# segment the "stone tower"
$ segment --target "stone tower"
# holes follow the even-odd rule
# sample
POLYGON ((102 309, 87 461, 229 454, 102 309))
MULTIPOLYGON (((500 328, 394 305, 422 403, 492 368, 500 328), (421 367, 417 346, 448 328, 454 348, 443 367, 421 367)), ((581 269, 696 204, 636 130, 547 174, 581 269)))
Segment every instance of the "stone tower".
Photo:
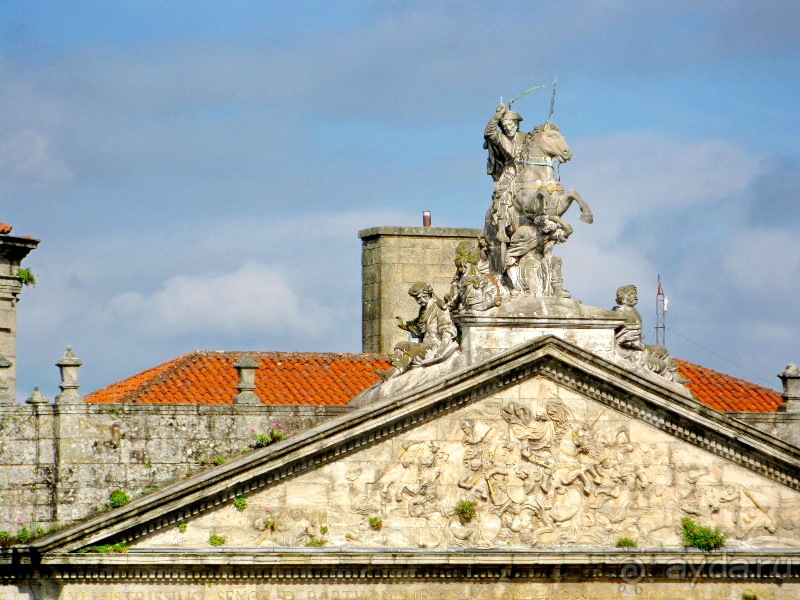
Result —
POLYGON ((16 307, 23 285, 19 275, 21 262, 40 242, 29 237, 18 237, 10 235, 11 226, 0 223, 0 402, 14 403, 16 388, 16 307))

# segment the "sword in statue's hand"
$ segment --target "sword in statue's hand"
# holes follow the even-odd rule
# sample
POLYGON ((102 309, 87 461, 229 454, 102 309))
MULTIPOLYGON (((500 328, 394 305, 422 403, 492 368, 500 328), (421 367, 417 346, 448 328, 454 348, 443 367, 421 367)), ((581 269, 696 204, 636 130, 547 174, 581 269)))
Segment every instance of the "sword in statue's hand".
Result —
MULTIPOLYGON (((505 105, 510 109, 513 103, 522 98, 532 93, 545 88, 547 86, 536 86, 525 91, 518 95, 505 105)), ((501 104, 502 102, 502 96, 501 98, 501 104)))

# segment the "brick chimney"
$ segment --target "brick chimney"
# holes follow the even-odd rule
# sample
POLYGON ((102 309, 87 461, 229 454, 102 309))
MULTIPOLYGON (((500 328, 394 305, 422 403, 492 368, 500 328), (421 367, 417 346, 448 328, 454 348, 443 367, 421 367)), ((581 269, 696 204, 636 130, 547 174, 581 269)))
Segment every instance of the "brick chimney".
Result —
POLYGON ((0 401, 14 403, 16 391, 16 307, 23 285, 19 272, 22 260, 27 256, 29 252, 37 247, 40 241, 27 237, 17 237, 10 235, 11 226, 0 222, 0 353, 10 365, 5 371, 5 384, 7 388, 0 396, 0 401))

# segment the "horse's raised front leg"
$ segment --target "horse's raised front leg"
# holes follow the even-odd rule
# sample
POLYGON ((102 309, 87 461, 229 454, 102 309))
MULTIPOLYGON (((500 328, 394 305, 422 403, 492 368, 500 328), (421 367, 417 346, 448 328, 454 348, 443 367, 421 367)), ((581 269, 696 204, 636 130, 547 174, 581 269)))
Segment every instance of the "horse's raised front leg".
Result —
POLYGON ((577 190, 571 189, 566 192, 566 196, 569 202, 573 200, 580 206, 581 212, 580 220, 589 224, 593 223, 593 215, 587 203, 583 199, 577 190))

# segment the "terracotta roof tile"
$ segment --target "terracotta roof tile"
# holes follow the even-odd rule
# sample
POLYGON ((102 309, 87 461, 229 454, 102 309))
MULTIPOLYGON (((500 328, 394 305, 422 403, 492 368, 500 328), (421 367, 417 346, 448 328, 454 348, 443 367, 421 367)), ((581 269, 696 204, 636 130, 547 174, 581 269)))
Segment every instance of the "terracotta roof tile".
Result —
MULTIPOLYGON (((259 364, 256 374, 256 393, 264 404, 295 405, 344 405, 359 393, 380 379, 374 370, 389 368, 386 356, 369 354, 249 352, 259 364)), ((86 402, 126 402, 152 404, 232 404, 238 380, 234 364, 243 353, 198 351, 183 356, 96 391, 86 396, 86 402)))
POLYGON ((779 392, 744 380, 721 373, 681 359, 677 359, 680 375, 690 380, 687 386, 697 399, 707 405, 717 410, 731 412, 776 412, 782 403, 782 399, 779 392))
POLYGON ((13 228, 11 225, 4 223, 0 222, 0 234, 7 234, 11 232, 13 228))
MULTIPOLYGON (((264 404, 287 405, 344 405, 359 393, 380 379, 374 370, 389 368, 388 360, 384 355, 367 354, 250 352, 259 365, 256 375, 256 393, 264 404)), ((153 404, 232 404, 238 379, 233 365, 243 353, 198 351, 180 357, 94 392, 86 397, 87 402, 125 402, 153 404)), ((779 392, 679 359, 679 373, 691 381, 686 385, 699 401, 719 411, 754 412, 776 412, 782 401, 779 392)))

